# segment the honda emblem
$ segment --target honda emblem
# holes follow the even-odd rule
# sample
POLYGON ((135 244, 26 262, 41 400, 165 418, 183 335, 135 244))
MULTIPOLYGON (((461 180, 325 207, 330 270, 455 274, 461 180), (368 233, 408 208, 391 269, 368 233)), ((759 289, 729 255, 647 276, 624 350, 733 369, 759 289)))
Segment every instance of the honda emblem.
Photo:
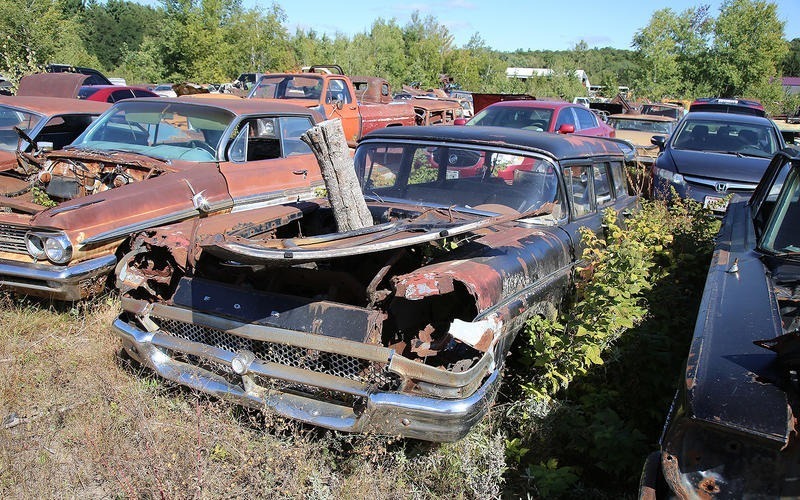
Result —
POLYGON ((719 193, 723 193, 727 192, 728 187, 727 183, 723 182, 717 182, 715 185, 715 191, 719 193))

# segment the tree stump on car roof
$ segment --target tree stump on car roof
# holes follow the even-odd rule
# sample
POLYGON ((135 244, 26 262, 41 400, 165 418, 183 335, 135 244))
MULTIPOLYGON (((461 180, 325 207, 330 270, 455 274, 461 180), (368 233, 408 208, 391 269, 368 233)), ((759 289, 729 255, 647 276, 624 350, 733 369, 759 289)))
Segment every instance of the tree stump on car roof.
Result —
POLYGON ((314 126, 301 135, 300 139, 310 146, 318 161, 339 233, 371 226, 373 222, 371 214, 364 199, 349 151, 340 119, 333 119, 324 121, 314 126))

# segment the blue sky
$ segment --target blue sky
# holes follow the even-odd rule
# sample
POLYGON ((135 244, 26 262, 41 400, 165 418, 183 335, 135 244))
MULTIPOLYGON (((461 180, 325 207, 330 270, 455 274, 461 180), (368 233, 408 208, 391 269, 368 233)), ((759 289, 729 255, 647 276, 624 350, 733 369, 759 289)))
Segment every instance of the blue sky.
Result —
MULTIPOLYGON (((417 10, 424 16, 431 15, 448 28, 456 46, 464 45, 476 31, 489 47, 497 50, 534 49, 564 50, 572 48, 582 38, 591 47, 609 47, 629 49, 634 32, 647 25, 653 12, 662 8, 669 7, 678 12, 703 3, 711 5, 711 16, 718 16, 721 1, 700 2, 683 0, 662 1, 632 0, 568 0, 564 1, 542 0, 431 0, 424 2, 416 0, 401 1, 389 0, 354 0, 334 2, 319 0, 278 0, 287 17, 286 24, 292 34, 299 27, 333 35, 338 32, 350 35, 368 30, 376 18, 395 19, 401 26, 407 23, 413 11, 417 10)), ((786 39, 800 38, 800 0, 777 0, 778 17, 786 22, 784 32, 786 39)), ((245 0, 245 6, 266 5, 256 0, 245 0)))

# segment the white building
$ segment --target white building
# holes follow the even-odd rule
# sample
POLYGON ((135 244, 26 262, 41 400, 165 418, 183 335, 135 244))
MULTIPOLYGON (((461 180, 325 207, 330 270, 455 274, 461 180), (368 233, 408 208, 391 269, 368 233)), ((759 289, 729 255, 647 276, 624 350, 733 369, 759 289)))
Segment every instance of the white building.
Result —
MULTIPOLYGON (((535 77, 547 77, 552 76, 555 74, 554 70, 547 68, 530 68, 510 67, 506 69, 506 76, 509 78, 516 78, 524 80, 535 77)), ((574 71, 574 76, 579 79, 582 85, 588 90, 591 87, 588 76, 584 70, 580 69, 574 71)))

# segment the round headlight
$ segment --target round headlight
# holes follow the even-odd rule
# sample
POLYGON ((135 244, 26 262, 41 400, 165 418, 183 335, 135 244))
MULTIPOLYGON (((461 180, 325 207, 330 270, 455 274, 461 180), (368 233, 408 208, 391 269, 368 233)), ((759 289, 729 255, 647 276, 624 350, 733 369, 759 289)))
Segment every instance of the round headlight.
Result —
POLYGON ((66 235, 60 234, 50 236, 50 235, 44 237, 44 249, 47 257, 52 263, 61 264, 68 262, 72 255, 72 246, 66 235))
POLYGON ((26 247, 29 254, 36 260, 44 258, 45 256, 44 242, 40 236, 31 232, 26 235, 26 247))

